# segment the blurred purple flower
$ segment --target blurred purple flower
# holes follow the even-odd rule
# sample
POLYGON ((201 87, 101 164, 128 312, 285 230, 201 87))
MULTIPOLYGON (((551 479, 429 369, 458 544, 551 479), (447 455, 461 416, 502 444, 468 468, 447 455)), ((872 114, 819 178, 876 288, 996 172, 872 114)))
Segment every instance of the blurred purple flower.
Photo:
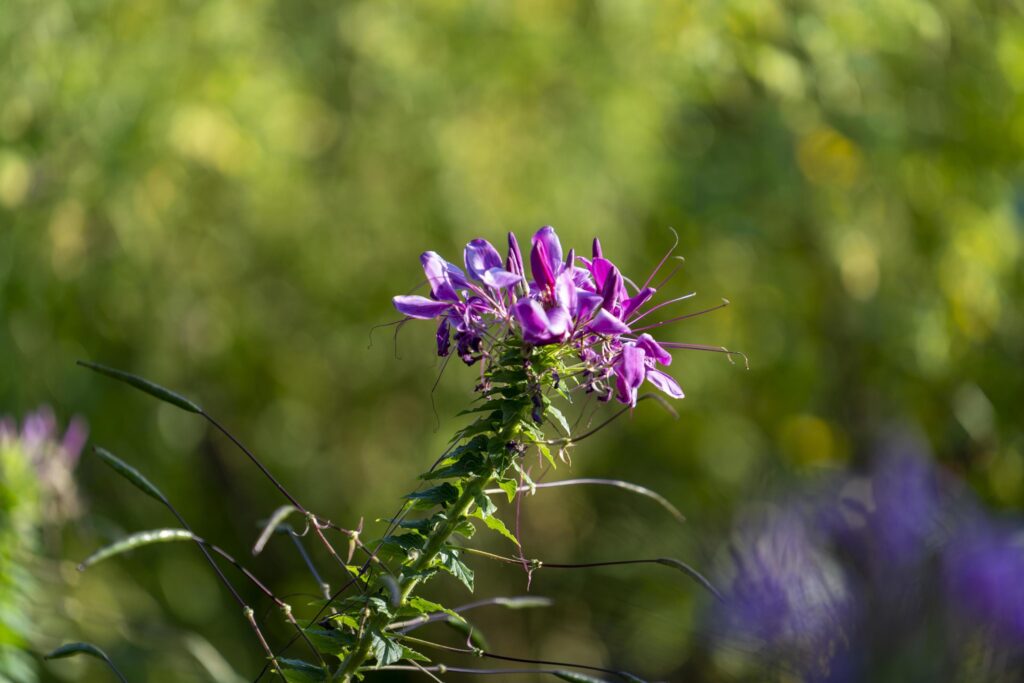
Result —
POLYGON ((992 635, 1002 644, 1011 646, 1019 652, 1024 648, 1024 526, 1012 527, 981 521, 964 524, 943 552, 944 585, 949 599, 957 613, 992 635))
POLYGON ((806 675, 814 677, 828 669, 828 658, 845 639, 851 610, 850 588, 840 565, 832 559, 813 536, 811 529, 798 512, 774 508, 758 511, 756 518, 740 526, 730 547, 733 577, 718 615, 723 634, 732 639, 753 639, 766 645, 774 657, 783 660, 806 675))

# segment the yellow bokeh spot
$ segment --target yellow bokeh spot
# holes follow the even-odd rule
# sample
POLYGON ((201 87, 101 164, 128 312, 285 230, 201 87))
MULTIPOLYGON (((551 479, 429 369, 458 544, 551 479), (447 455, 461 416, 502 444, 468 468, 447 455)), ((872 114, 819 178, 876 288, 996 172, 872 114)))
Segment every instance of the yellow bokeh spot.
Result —
POLYGON ((797 153, 799 167, 807 179, 814 184, 844 188, 850 188, 859 177, 862 163, 861 153, 853 142, 833 129, 825 127, 812 130, 799 141, 797 153))
POLYGON ((801 465, 811 465, 825 463, 837 459, 839 452, 835 435, 829 425, 820 418, 809 414, 793 415, 785 420, 780 430, 779 439, 781 450, 793 463, 801 465))
POLYGON ((853 298, 863 301, 871 299, 878 290, 880 276, 878 251, 873 240, 862 231, 851 231, 844 235, 839 244, 837 258, 844 287, 853 298))
POLYGON ((28 163, 20 156, 12 152, 8 152, 0 156, 0 204, 8 208, 15 208, 23 202, 28 192, 31 182, 31 170, 28 163))

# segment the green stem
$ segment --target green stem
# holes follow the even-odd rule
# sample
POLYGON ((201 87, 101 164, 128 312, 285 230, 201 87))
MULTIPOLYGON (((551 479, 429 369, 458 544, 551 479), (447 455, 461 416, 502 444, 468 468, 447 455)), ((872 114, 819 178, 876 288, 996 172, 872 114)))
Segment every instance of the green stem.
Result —
MULTIPOLYGON (((401 602, 406 602, 422 579, 419 573, 430 567, 437 556, 461 522, 466 519, 477 498, 493 481, 497 473, 492 471, 469 480, 461 495, 449 509, 447 520, 436 528, 430 535, 420 557, 414 563, 400 582, 401 602)), ((390 619, 385 615, 377 614, 369 620, 355 648, 349 656, 339 674, 340 680, 346 683, 365 661, 369 655, 372 639, 371 633, 375 630, 383 631, 389 625, 390 619)))

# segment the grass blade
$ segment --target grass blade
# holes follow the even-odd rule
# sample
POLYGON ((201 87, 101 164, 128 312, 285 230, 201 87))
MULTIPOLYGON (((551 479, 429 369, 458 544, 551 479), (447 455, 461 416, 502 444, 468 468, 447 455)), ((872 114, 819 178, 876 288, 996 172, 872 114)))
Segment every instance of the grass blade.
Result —
POLYGON ((89 567, 105 559, 140 547, 157 543, 162 543, 178 541, 201 541, 192 532, 182 529, 159 529, 136 533, 102 548, 91 555, 78 565, 78 570, 83 571, 89 567))
POLYGON ((168 502, 163 493, 137 470, 102 447, 95 446, 92 451, 110 467, 147 495, 166 505, 168 502))
POLYGON ((119 370, 87 361, 78 360, 77 364, 130 385, 160 400, 171 404, 188 412, 199 414, 203 412, 199 406, 188 399, 172 391, 138 376, 119 370))
POLYGON ((111 669, 122 683, 127 683, 126 677, 120 672, 106 653, 101 649, 93 644, 82 642, 72 642, 59 647, 44 656, 44 660, 57 659, 80 655, 87 655, 101 660, 111 669))

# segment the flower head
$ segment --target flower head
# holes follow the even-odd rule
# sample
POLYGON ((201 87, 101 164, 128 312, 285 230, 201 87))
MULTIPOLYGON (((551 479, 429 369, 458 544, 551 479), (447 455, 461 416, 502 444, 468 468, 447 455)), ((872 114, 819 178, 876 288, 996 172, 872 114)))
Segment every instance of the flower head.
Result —
POLYGON ((691 294, 648 307, 657 290, 648 285, 672 252, 665 256, 641 288, 624 278, 617 266, 605 257, 599 239, 594 239, 590 258, 576 255, 572 248, 566 254, 553 227, 544 225, 531 239, 529 280, 517 239, 510 233, 505 261, 486 239, 471 240, 464 250, 465 273, 433 251, 420 256, 430 289, 429 297, 410 295, 393 297, 395 308, 409 318, 440 319, 437 334, 438 355, 450 355, 453 335, 458 355, 469 365, 488 355, 490 346, 512 336, 533 347, 560 345, 578 361, 578 386, 604 400, 614 399, 635 406, 641 386, 648 382, 673 398, 683 398, 684 393, 674 378, 659 369, 673 361, 668 349, 677 348, 730 352, 718 347, 658 342, 648 332, 680 318, 637 327, 637 321, 663 307, 690 298, 691 294))

